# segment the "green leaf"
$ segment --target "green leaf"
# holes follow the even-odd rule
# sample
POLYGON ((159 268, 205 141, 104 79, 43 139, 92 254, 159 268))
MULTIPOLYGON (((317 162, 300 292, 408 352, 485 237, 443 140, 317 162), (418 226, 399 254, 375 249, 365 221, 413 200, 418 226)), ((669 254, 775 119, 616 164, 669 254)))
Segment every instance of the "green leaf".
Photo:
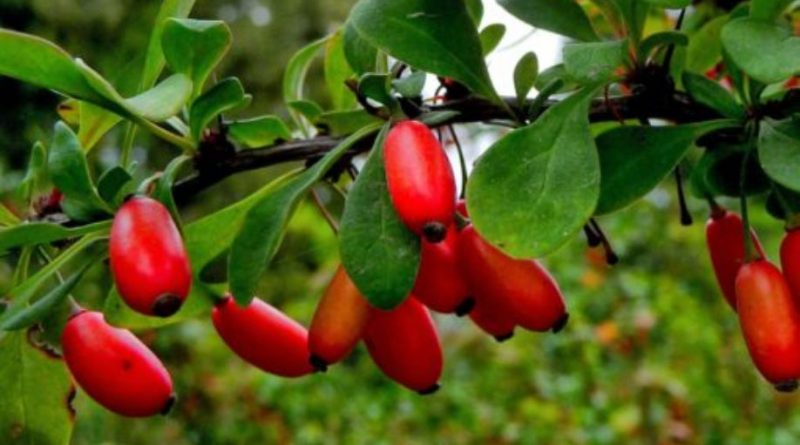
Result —
POLYGON ((51 351, 33 343, 33 334, 24 332, 7 333, 0 340, 0 375, 0 391, 3 395, 3 402, 0 406, 0 431, 2 431, 2 442, 7 445, 69 445, 75 417, 70 405, 73 388, 71 378, 63 361, 51 351))
POLYGON ((73 227, 66 227, 61 224, 46 222, 27 222, 15 225, 11 227, 0 229, 0 254, 13 249, 25 246, 35 246, 78 237, 92 233, 100 233, 107 234, 111 225, 111 221, 102 221, 81 226, 73 227))
POLYGON ((366 73, 375 71, 377 58, 377 49, 359 35, 350 23, 344 25, 344 53, 349 65, 356 74, 360 76, 366 73))
POLYGON ((762 121, 758 143, 758 153, 761 165, 769 177, 780 184, 794 191, 800 191, 800 177, 798 173, 800 169, 800 121, 793 119, 789 119, 782 121, 767 120, 762 121))
POLYGON ((722 46, 720 40, 720 36, 723 26, 729 22, 729 16, 725 15, 713 19, 709 21, 695 33, 691 37, 687 48, 686 57, 686 70, 701 74, 714 67, 722 57, 722 46))
POLYGON ((673 45, 677 47, 686 47, 689 43, 689 37, 684 33, 677 31, 665 31, 650 35, 641 42, 638 49, 638 58, 640 61, 644 61, 651 56, 654 51, 660 47, 667 47, 673 45))
POLYGON ((172 217, 178 227, 182 227, 180 214, 172 192, 174 183, 177 175, 183 167, 192 162, 192 156, 183 155, 175 158, 170 162, 156 182, 155 188, 153 192, 152 197, 162 203, 169 210, 172 217))
POLYGON ((506 26, 500 23, 496 23, 487 26, 480 32, 479 37, 481 44, 483 56, 486 56, 496 49, 500 43, 506 32, 506 26))
POLYGON ((250 97, 246 95, 243 87, 239 79, 233 77, 224 79, 215 85, 195 100, 192 105, 189 114, 189 122, 191 130, 191 136, 196 141, 200 141, 204 130, 218 115, 241 107, 249 101, 250 97))
POLYGON ((800 38, 793 36, 791 28, 748 18, 742 18, 731 21, 723 27, 721 35, 722 43, 727 53, 735 64, 745 72, 755 79, 766 84, 782 82, 800 71, 800 38))
POLYGON ((693 100, 697 102, 705 105, 719 112, 724 116, 736 119, 743 119, 746 114, 744 107, 736 102, 732 94, 729 92, 718 83, 709 79, 705 76, 689 72, 684 72, 682 78, 684 86, 693 100))
POLYGON ((361 129, 346 139, 309 169, 289 181, 261 200, 248 212, 244 222, 231 247, 228 269, 231 292, 238 303, 245 304, 252 299, 260 276, 278 248, 288 221, 301 199, 312 186, 323 178, 325 174, 345 152, 362 139, 377 130, 378 124, 361 129))
POLYGON ((99 178, 97 187, 99 196, 111 207, 116 208, 121 202, 125 195, 132 192, 133 178, 128 171, 121 166, 115 166, 104 172, 99 178))
POLYGON ((521 105, 535 84, 539 71, 538 58, 534 52, 527 52, 518 62, 514 71, 514 83, 517 102, 521 105))
POLYGON ((750 17, 768 22, 772 22, 782 13, 786 10, 793 0, 752 0, 750 8, 750 17))
POLYGON ((81 101, 79 104, 79 129, 77 137, 82 147, 88 153, 101 140, 103 136, 122 120, 120 116, 89 102, 81 101))
POLYGON ((647 194, 672 172, 691 147, 694 141, 703 135, 715 130, 735 126, 737 121, 722 120, 687 125, 658 127, 640 126, 621 126, 601 134, 597 139, 597 145, 600 158, 601 174, 600 195, 595 213, 599 215, 608 213, 624 208, 647 194))
POLYGON ((349 193, 341 223, 340 242, 341 260, 350 277, 361 292, 373 306, 385 310, 392 309, 404 301, 413 288, 420 260, 420 240, 399 219, 389 197, 383 162, 383 143, 390 126, 386 125, 376 140, 369 158, 349 193))
POLYGON ((613 0, 616 5, 625 24, 628 38, 635 44, 639 42, 643 32, 650 6, 648 3, 640 0, 613 0))
POLYGON ((24 201, 30 202, 33 195, 37 190, 40 184, 46 179, 47 173, 47 151, 45 147, 42 143, 37 141, 32 147, 30 159, 28 164, 28 168, 25 176, 18 187, 24 201))
POLYGON ((111 209, 100 197, 92 182, 84 152, 81 148, 76 136, 68 126, 62 122, 58 122, 55 127, 53 142, 49 155, 48 168, 51 179, 64 195, 62 206, 66 214, 77 220, 87 220, 111 213, 111 209))
POLYGON ((95 258, 85 264, 76 272, 30 306, 22 308, 18 311, 7 311, 3 313, 0 325, 0 329, 10 331, 24 329, 40 322, 61 304, 66 301, 67 296, 78 283, 88 269, 98 260, 95 258))
POLYGON ((591 136, 588 119, 588 108, 596 88, 586 88, 564 100, 548 110, 531 125, 511 132, 498 141, 478 160, 467 186, 467 201, 472 221, 479 233, 491 243, 517 258, 529 258, 545 255, 555 250, 581 229, 592 213, 599 194, 600 170, 595 144, 591 136))
POLYGON ((320 114, 315 121, 315 125, 321 132, 334 137, 344 137, 368 125, 384 122, 382 120, 370 114, 361 108, 356 110, 327 112, 320 114))
POLYGON ((581 41, 594 41, 598 38, 584 10, 573 0, 498 0, 499 4, 514 16, 536 28, 544 29, 581 41))
POLYGON ((283 120, 276 116, 268 115, 250 119, 240 120, 228 123, 228 128, 229 134, 232 139, 248 148, 255 148, 268 146, 280 141, 288 141, 292 139, 291 132, 283 120))
POLYGON ((743 165, 746 158, 744 192, 746 196, 754 196, 769 191, 771 182, 761 167, 754 147, 747 143, 736 145, 727 144, 710 146, 705 151, 693 170, 691 179, 693 190, 698 197, 704 198, 706 193, 716 196, 720 195, 739 198, 742 191, 741 175, 743 165))
POLYGON ((38 37, 5 29, 0 29, 0 75, 8 76, 41 87, 59 91, 72 97, 94 101, 103 101, 100 97, 86 80, 74 62, 71 56, 59 47, 48 41, 38 37))
POLYGON ((191 96, 193 84, 188 76, 181 74, 175 74, 161 82, 153 88, 138 95, 125 100, 125 106, 128 112, 140 117, 157 122, 162 122, 178 114, 191 96))
POLYGON ((561 80, 561 87, 553 93, 562 93, 577 90, 580 86, 575 79, 570 76, 563 64, 557 64, 541 72, 537 77, 534 85, 537 90, 542 91, 548 86, 553 84, 557 81, 561 80))
POLYGON ((341 28, 327 40, 325 46, 324 69, 324 75, 328 92, 335 110, 344 110, 353 108, 356 103, 355 96, 345 84, 345 81, 355 76, 355 73, 348 63, 345 53, 345 48, 344 29, 341 28))
POLYGON ((45 266, 38 270, 35 274, 16 286, 7 293, 12 297, 12 303, 0 318, 0 322, 4 320, 10 315, 26 307, 31 299, 39 288, 48 280, 53 278, 56 272, 66 264, 77 256, 82 254, 97 241, 108 235, 98 233, 93 233, 85 236, 65 250, 57 257, 45 266))
MULTIPOLYGON (((323 47, 328 39, 328 36, 311 43, 304 47, 292 56, 286 67, 284 74, 282 87, 284 102, 288 104, 299 101, 303 99, 303 87, 305 82, 305 78, 309 68, 314 59, 323 47)), ((290 114, 298 129, 307 134, 307 129, 296 112, 290 109, 290 114)))
POLYGON ((473 22, 462 0, 360 0, 351 11, 348 22, 358 32, 360 36, 388 54, 417 68, 444 77, 450 77, 462 83, 477 93, 495 101, 501 101, 492 85, 482 54, 481 44, 473 22))
POLYGON ((480 25, 482 19, 484 14, 484 9, 482 0, 464 0, 468 12, 476 28, 480 25))
POLYGON ((314 123, 324 111, 322 109, 317 103, 309 100, 299 100, 287 103, 290 113, 294 112, 298 113, 307 119, 309 122, 314 123))
POLYGON ((416 98, 421 96, 425 86, 427 75, 421 71, 416 71, 410 75, 400 79, 396 79, 391 82, 395 90, 402 96, 406 98, 416 98))
POLYGON ((381 104, 386 106, 391 109, 395 108, 398 104, 397 100, 391 95, 391 79, 388 74, 368 73, 360 77, 358 84, 358 90, 360 94, 381 104))
POLYGON ((186 74, 190 79, 193 85, 193 97, 197 96, 202 92, 204 84, 214 68, 222 59, 230 47, 232 38, 230 29, 224 22, 213 20, 201 20, 169 18, 164 25, 161 42, 164 55, 171 69, 178 73, 186 74))
POLYGON ((156 82, 165 64, 164 54, 162 48, 162 36, 165 25, 170 18, 184 18, 188 16, 196 0, 164 0, 162 3, 155 21, 148 45, 143 69, 141 85, 139 91, 143 91, 151 88, 156 82))
POLYGON ((15 226, 20 223, 19 217, 8 208, 4 203, 0 202, 0 226, 7 227, 15 226))
POLYGON ((692 2, 691 0, 645 0, 645 2, 657 7, 668 9, 680 9, 688 7, 692 2))
POLYGON ((611 41, 567 44, 563 51, 565 68, 570 77, 581 83, 591 83, 607 81, 615 76, 617 69, 623 67, 627 59, 627 43, 624 39, 619 41, 611 41))

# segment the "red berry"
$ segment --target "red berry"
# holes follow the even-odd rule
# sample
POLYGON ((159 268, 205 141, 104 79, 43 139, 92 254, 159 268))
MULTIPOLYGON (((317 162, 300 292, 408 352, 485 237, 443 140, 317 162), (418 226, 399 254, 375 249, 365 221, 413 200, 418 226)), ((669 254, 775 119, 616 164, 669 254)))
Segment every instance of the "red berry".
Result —
POLYGON ((113 327, 106 323, 101 312, 85 311, 74 316, 68 321, 62 334, 62 345, 64 358, 71 373, 78 385, 92 398, 106 408, 120 415, 132 417, 144 417, 167 412, 174 401, 172 381, 168 372, 155 354, 128 330, 113 327))
POLYGON ((783 273, 794 298, 800 305, 800 229, 792 229, 787 232, 781 244, 780 252, 781 262, 783 273))
POLYGON ((212 314, 213 323, 219 335, 232 350, 244 360, 266 372, 286 377, 298 377, 308 374, 313 371, 308 359, 308 334, 305 328, 272 306, 257 298, 246 308, 240 308, 231 297, 226 297, 214 307, 212 314))
POLYGON ((512 315, 503 307, 501 307, 494 303, 491 298, 483 299, 476 297, 475 306, 469 314, 472 321, 482 330, 495 338, 498 342, 502 342, 513 337, 516 323, 512 315))
MULTIPOLYGON (((744 262, 745 256, 745 249, 743 233, 743 223, 738 214, 722 209, 713 210, 711 217, 706 224, 706 234, 707 244, 715 274, 720 288, 728 304, 736 311, 736 300, 735 281, 738 270, 744 262)), ((753 241, 759 253, 763 256, 762 248, 755 233, 751 231, 753 241)))
POLYGON ((741 328, 752 359, 761 374, 779 390, 788 391, 797 388, 797 380, 800 376, 800 314, 783 275, 774 265, 764 260, 758 260, 741 266, 734 284, 738 298, 738 312, 741 328))
POLYGON ((386 178, 390 197, 399 217, 413 232, 422 235, 431 242, 438 242, 444 239, 447 229, 453 221, 455 209, 456 189, 454 175, 446 153, 428 127, 418 121, 403 121, 394 126, 388 134, 385 145, 385 162, 386 178))
POLYGON ((343 267, 340 265, 318 304, 309 331, 309 348, 311 364, 319 370, 324 371, 328 365, 339 362, 349 355, 352 350, 361 339, 372 309, 347 274, 343 267))
POLYGON ((562 296, 557 284, 547 271, 536 260, 519 260, 511 258, 484 240, 472 226, 467 226, 459 236, 459 256, 462 262, 462 269, 478 305, 488 312, 510 314, 518 325, 533 331, 543 331, 552 330, 556 332, 563 328, 568 318, 562 296))
POLYGON ((192 279, 190 262, 179 231, 167 209, 159 201, 146 197, 140 196, 129 199, 118 211, 113 222, 110 239, 110 263, 117 289, 125 302, 133 309, 143 314, 167 317, 177 312, 189 293, 192 279))
POLYGON ((448 230, 445 240, 441 243, 433 244, 423 240, 420 267, 412 293, 416 296, 418 300, 434 311, 445 313, 455 312, 459 315, 464 315, 469 312, 474 304, 465 280, 462 275, 457 254, 458 233, 453 225, 448 230))
POLYGON ((428 310, 411 295, 401 305, 390 311, 374 310, 367 327, 364 339, 370 355, 379 368, 389 377, 406 387, 422 394, 434 393, 439 387, 438 381, 441 375, 443 364, 442 350, 434 323, 428 310))

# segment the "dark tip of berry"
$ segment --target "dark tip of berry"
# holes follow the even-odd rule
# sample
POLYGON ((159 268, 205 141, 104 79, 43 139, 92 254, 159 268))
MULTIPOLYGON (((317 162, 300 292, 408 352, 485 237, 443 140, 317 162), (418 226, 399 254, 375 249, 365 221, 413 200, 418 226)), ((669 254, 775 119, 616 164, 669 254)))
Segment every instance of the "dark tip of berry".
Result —
POLYGON ((172 294, 163 294, 157 298, 153 304, 152 309, 153 314, 160 317, 169 317, 178 311, 182 304, 182 299, 176 295, 172 294))
POLYGON ((323 373, 327 371, 328 365, 323 359, 317 356, 312 354, 309 358, 309 362, 316 372, 323 372, 323 373))
POLYGON ((425 238, 428 242, 433 243, 438 243, 444 240, 446 236, 447 231, 447 227, 443 224, 439 222, 427 222, 423 227, 422 231, 425 238))
POLYGON ((171 394, 169 398, 167 400, 164 406, 160 412, 160 414, 165 416, 169 414, 173 407, 176 401, 176 397, 175 394, 171 394))
POLYGON ((614 252, 611 252, 607 253, 606 258, 607 264, 611 266, 615 265, 619 263, 619 257, 614 252))
POLYGON ((780 382, 774 384, 774 388, 778 391, 787 393, 795 391, 798 387, 798 380, 788 380, 780 382))
POLYGON ((426 395, 430 395, 435 393, 441 388, 440 384, 436 383, 430 387, 426 389, 419 391, 418 390, 418 394, 425 396, 426 395))
POLYGON ((462 317, 468 314, 472 311, 475 306, 475 301, 473 297, 468 297, 460 303, 455 309, 455 313, 458 317, 462 317))
POLYGON ((512 329, 511 331, 505 334, 496 335, 494 336, 495 340, 499 343, 502 343, 510 339, 514 336, 514 332, 512 329))
POLYGON ((558 333, 564 329, 564 328, 567 324, 570 316, 569 313, 565 313, 554 325, 551 329, 553 333, 558 333))
POLYGON ((124 196, 122 202, 125 203, 129 201, 133 198, 137 196, 137 194, 133 193, 132 193, 124 196))

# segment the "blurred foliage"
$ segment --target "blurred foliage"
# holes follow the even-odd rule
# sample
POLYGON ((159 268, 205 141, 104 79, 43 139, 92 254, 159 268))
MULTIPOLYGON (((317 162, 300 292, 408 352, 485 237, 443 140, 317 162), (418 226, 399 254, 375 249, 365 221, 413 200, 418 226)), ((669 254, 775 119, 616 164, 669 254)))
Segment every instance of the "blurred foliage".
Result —
MULTIPOLYGON (((666 184, 632 208, 600 220, 623 261, 612 269, 605 265, 600 251, 588 250, 580 237, 545 261, 564 289, 572 317, 566 330, 559 335, 518 332, 514 338, 500 346, 461 318, 437 317, 446 354, 443 388, 435 395, 423 398, 394 384, 381 375, 360 346, 347 361, 325 373, 291 381, 264 374, 238 360, 221 342, 206 319, 141 334, 171 370, 180 399, 170 416, 144 420, 124 419, 109 413, 79 393, 75 403, 79 414, 73 444, 209 444, 222 445, 268 443, 325 444, 407 444, 430 443, 467 444, 796 444, 800 438, 800 414, 793 410, 800 396, 776 394, 751 366, 734 317, 717 290, 705 249, 703 225, 704 202, 691 201, 696 224, 681 228, 671 184, 666 184)), ((231 22, 236 42, 218 78, 236 72, 255 96, 254 110, 278 113, 280 77, 289 55, 304 44, 327 33, 343 20, 351 2, 338 0, 198 1, 195 17, 219 17, 231 22)), ((52 38, 112 77, 117 67, 136 66, 135 54, 144 46, 157 2, 138 0, 0 0, 0 25, 52 38)), ((311 203, 305 203, 294 217, 283 246, 260 287, 261 296, 306 323, 337 261, 337 240, 311 203)), ((0 191, 8 191, 19 180, 32 141, 45 135, 55 119, 56 96, 0 77, 3 105, 0 112, 0 191)), ((200 195, 184 212, 189 221, 241 196, 277 174, 278 168, 239 175, 200 195)), ((95 267, 78 291, 88 305, 99 306, 110 284, 105 267, 95 267)), ((782 226, 757 209, 753 220, 771 257, 776 259, 782 226)), ((160 169, 159 143, 141 136, 136 154, 144 170, 160 169)), ((6 287, 15 257, 0 260, 0 288, 6 287)), ((111 165, 110 150, 98 150, 97 166, 111 165)), ((119 132, 108 135, 104 145, 112 148, 120 136, 119 132)))

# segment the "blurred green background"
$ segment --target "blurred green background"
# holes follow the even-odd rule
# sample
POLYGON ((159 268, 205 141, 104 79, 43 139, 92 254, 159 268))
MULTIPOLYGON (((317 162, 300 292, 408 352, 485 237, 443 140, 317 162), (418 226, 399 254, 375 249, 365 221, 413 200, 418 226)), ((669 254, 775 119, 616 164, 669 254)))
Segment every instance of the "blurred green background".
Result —
MULTIPOLYGON (((381 375, 360 346, 347 361, 324 374, 289 381, 261 373, 232 355, 216 336, 209 320, 198 320, 151 332, 141 332, 173 374, 180 400, 170 416, 136 421, 113 416, 80 394, 76 400, 77 416, 74 445, 231 444, 434 444, 800 444, 800 412, 794 410, 800 396, 777 394, 759 377, 749 361, 736 320, 717 291, 705 249, 703 221, 707 211, 702 201, 690 201, 696 223, 687 229, 681 226, 671 181, 634 207, 600 220, 623 261, 612 269, 604 265, 601 252, 587 249, 581 237, 545 260, 565 292, 572 318, 566 330, 557 336, 518 332, 514 338, 501 346, 462 319, 437 317, 447 361, 440 392, 424 398, 395 385, 381 375)), ((236 43, 217 76, 239 75, 255 98, 251 111, 280 114, 280 76, 292 52, 331 31, 342 22, 352 2, 348 0, 199 0, 193 17, 222 18, 230 22, 236 43)), ((51 38, 112 78, 135 68, 140 49, 145 46, 158 2, 141 0, 0 0, 0 25, 51 38)), ((261 296, 306 324, 337 262, 337 246, 335 237, 310 202, 299 209, 278 256, 261 285, 261 296)), ((30 146, 35 139, 46 139, 56 119, 56 95, 0 77, 0 193, 13 203, 13 189, 23 174, 30 146)), ((277 173, 269 169, 237 176, 200 195, 184 209, 187 221, 207 213, 264 184, 277 173)), ((135 153, 142 174, 164 167, 173 150, 142 134, 135 153)), ((783 225, 767 217, 759 204, 753 220, 771 257, 776 258, 783 225)), ((108 273, 99 266, 79 291, 87 302, 99 302, 109 286, 108 273)), ((118 134, 111 133, 92 159, 98 170, 115 163, 118 134)), ((0 260, 0 288, 4 287, 12 271, 13 257, 0 260)), ((311 93, 323 100, 318 69, 312 76, 311 93)))

